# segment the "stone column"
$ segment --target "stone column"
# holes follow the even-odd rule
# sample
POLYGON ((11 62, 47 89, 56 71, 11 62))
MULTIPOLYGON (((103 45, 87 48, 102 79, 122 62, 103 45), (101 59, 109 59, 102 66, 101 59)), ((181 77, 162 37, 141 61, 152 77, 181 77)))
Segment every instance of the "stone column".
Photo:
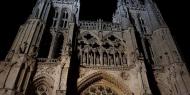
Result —
POLYGON ((51 46, 50 46, 48 58, 52 58, 53 57, 54 49, 54 48, 56 44, 56 37, 57 39, 56 34, 55 32, 51 32, 52 36, 51 46))
POLYGON ((62 55, 66 55, 68 52, 67 48, 68 46, 68 35, 67 31, 63 31, 65 32, 62 34, 64 38, 62 49, 62 55))
POLYGON ((93 61, 94 65, 98 65, 96 63, 96 54, 93 50, 93 61))
POLYGON ((67 85, 68 74, 70 63, 70 56, 64 55, 66 56, 62 56, 61 60, 62 58, 60 66, 61 72, 60 70, 61 75, 60 73, 61 76, 60 77, 58 90, 56 90, 56 95, 66 95, 67 85))
POLYGON ((87 54, 84 50, 83 55, 83 61, 84 65, 87 65, 87 54))
POLYGON ((23 32, 24 27, 21 25, 18 32, 12 45, 11 50, 15 50, 17 45, 18 45, 19 41, 20 38, 23 32))
POLYGON ((23 81, 23 87, 24 93, 26 93, 27 87, 29 83, 30 77, 33 70, 32 71, 30 67, 29 66, 27 71, 26 69, 26 73, 25 77, 26 77, 23 81))
POLYGON ((17 89, 18 91, 22 90, 22 86, 20 85, 22 85, 24 76, 26 72, 26 67, 27 66, 23 65, 24 67, 21 66, 21 70, 19 71, 20 75, 19 77, 18 75, 18 80, 16 84, 17 89))
POLYGON ((140 77, 140 78, 142 81, 142 88, 144 89, 143 93, 146 95, 149 94, 147 95, 151 95, 151 91, 149 85, 146 73, 146 68, 144 62, 144 60, 140 60, 137 62, 140 62, 139 70, 140 72, 139 71, 140 77))
POLYGON ((111 55, 110 57, 109 54, 105 54, 107 55, 106 61, 107 60, 106 66, 110 65, 110 61, 111 63, 110 59, 111 55))
POLYGON ((81 47, 79 50, 79 54, 80 58, 79 56, 80 60, 80 65, 83 65, 82 61, 83 63, 83 55, 81 47))
POLYGON ((87 51, 86 54, 87 55, 86 58, 86 64, 89 65, 89 53, 87 51))
POLYGON ((103 64, 103 52, 102 51, 98 53, 100 54, 99 60, 101 67, 103 64))
POLYGON ((124 59, 124 55, 122 53, 121 56, 121 61, 124 66, 125 64, 124 59))
POLYGON ((122 65, 121 54, 120 52, 118 56, 119 64, 121 67, 122 65))
POLYGON ((118 65, 116 60, 116 56, 114 51, 113 58, 113 63, 116 67, 118 65))

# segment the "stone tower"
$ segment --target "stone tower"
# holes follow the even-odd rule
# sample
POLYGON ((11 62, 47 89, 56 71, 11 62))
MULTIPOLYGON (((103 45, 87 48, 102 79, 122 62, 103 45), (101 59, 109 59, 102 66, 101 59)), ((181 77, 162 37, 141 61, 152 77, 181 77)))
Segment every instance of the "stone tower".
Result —
POLYGON ((185 64, 181 58, 168 27, 164 21, 154 1, 150 0, 117 0, 117 8, 114 13, 112 22, 106 22, 100 19, 96 21, 79 21, 80 4, 80 0, 37 0, 36 4, 33 9, 32 13, 24 24, 20 26, 18 33, 13 43, 11 48, 4 61, 0 61, 0 95, 190 95, 190 76, 185 64))

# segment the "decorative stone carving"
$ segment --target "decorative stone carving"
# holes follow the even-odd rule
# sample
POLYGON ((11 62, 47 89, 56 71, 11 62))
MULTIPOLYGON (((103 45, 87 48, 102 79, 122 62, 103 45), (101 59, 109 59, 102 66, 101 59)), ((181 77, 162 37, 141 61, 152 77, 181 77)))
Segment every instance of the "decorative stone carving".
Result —
POLYGON ((80 95, 120 95, 118 93, 109 87, 107 87, 103 85, 93 85, 89 87, 83 91, 80 95))
POLYGON ((83 69, 80 69, 79 78, 81 78, 86 74, 87 70, 83 69))
POLYGON ((64 56, 62 56, 61 61, 61 63, 65 64, 70 63, 70 56, 66 55, 64 56))
POLYGON ((95 63, 98 65, 100 65, 100 56, 98 52, 96 52, 96 56, 95 59, 96 57, 95 63))
POLYGON ((4 72, 5 71, 6 71, 4 68, 4 66, 0 65, 0 74, 4 72))
MULTIPOLYGON (((82 94, 105 95, 134 95, 151 94, 149 85, 149 81, 146 74, 151 74, 153 72, 156 83, 162 95, 169 95, 173 94, 173 91, 179 90, 177 94, 184 95, 189 95, 190 91, 190 78, 186 67, 179 67, 175 65, 184 64, 180 58, 180 56, 167 27, 161 23, 161 20, 158 16, 159 12, 153 2, 144 2, 144 0, 117 0, 117 8, 113 15, 113 22, 104 22, 103 20, 93 21, 78 21, 79 14, 80 0, 37 0, 37 3, 34 8, 33 12, 24 25, 22 25, 11 49, 7 57, 8 64, 4 64, 0 63, 0 95, 5 88, 6 93, 8 88, 10 91, 15 90, 13 85, 17 84, 15 88, 22 86, 29 87, 33 82, 35 94, 42 95, 66 95, 66 88, 71 88, 71 90, 78 88, 78 92, 82 94), (37 58, 41 55, 38 49, 44 49, 48 57, 44 56, 44 58, 37 58), (45 40, 45 44, 50 44, 47 48, 43 46, 43 40, 45 40), (73 80, 74 80, 75 85, 66 85, 73 80), (76 74, 79 73, 79 78, 69 74, 76 74), (11 87, 7 87, 6 85, 10 86, 12 81, 11 87), (36 64, 34 60, 38 60, 36 64), (13 83, 16 81, 20 81, 17 83, 13 83), (34 75, 34 77, 29 77, 34 75)), ((15 94, 26 94, 21 91, 15 94)))
POLYGON ((48 95, 48 89, 45 85, 41 85, 37 87, 36 91, 37 95, 48 95))
POLYGON ((66 91, 64 90, 57 90, 56 93, 56 95, 66 95, 66 91))
POLYGON ((120 75, 122 78, 122 79, 127 80, 129 79, 129 74, 125 72, 121 72, 120 75))
POLYGON ((55 69, 52 67, 48 67, 46 70, 47 73, 51 75, 53 75, 55 73, 55 69))
POLYGON ((45 72, 46 70, 45 71, 46 67, 42 66, 38 66, 37 73, 47 73, 45 72))
POLYGON ((25 52, 28 45, 28 44, 29 43, 25 42, 20 46, 19 51, 19 53, 23 54, 25 52))

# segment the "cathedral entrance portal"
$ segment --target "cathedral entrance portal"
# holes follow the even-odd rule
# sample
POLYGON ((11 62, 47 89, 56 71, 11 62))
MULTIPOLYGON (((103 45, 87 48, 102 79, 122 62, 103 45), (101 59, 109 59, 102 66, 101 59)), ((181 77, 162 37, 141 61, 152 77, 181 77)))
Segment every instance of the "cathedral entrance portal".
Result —
POLYGON ((86 77, 79 82, 78 85, 78 91, 79 95, 132 95, 132 94, 128 87, 126 87, 122 84, 117 81, 119 80, 114 80, 116 79, 107 74, 99 72, 95 72, 97 73, 91 74, 91 75, 86 77))
POLYGON ((121 95, 117 93, 119 92, 115 91, 112 87, 107 86, 104 84, 98 83, 94 83, 96 84, 93 84, 88 87, 79 94, 82 95, 121 95))

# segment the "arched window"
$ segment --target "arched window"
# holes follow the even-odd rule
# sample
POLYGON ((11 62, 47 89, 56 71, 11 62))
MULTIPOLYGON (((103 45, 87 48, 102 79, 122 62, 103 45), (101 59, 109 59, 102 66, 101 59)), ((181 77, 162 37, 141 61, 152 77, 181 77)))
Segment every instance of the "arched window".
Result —
POLYGON ((53 19, 53 23, 52 27, 56 27, 56 26, 58 19, 59 13, 57 8, 55 8, 55 13, 53 19))
POLYGON ((45 58, 49 57, 48 56, 48 55, 50 48, 52 39, 52 35, 51 35, 50 31, 45 31, 42 37, 42 41, 41 39, 39 50, 38 53, 38 57, 45 58))
POLYGON ((55 58, 57 58, 61 56, 62 52, 63 45, 64 39, 64 37, 62 33, 60 33, 57 39, 56 45, 54 49, 55 54, 54 57, 55 58))
POLYGON ((67 10, 64 9, 62 12, 62 15, 60 25, 61 28, 67 28, 68 20, 69 15, 67 10))
POLYGON ((138 20, 140 25, 141 31, 146 33, 147 32, 145 23, 143 19, 140 15, 139 13, 138 15, 138 20))

